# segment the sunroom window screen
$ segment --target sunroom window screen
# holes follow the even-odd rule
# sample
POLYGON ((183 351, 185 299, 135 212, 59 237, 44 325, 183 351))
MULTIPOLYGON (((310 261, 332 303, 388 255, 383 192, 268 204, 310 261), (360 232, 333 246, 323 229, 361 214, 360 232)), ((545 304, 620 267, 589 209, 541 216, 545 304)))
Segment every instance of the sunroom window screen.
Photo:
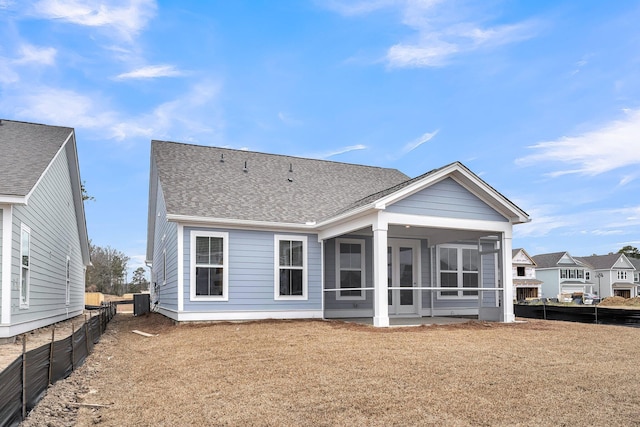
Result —
POLYGON ((212 237, 198 236, 196 239, 196 296, 223 296, 223 263, 224 257, 223 242, 223 238, 217 237, 212 237))
MULTIPOLYGON (((360 244, 346 243, 340 243, 340 254, 339 258, 340 262, 340 288, 358 288, 362 287, 362 252, 360 244)), ((362 290, 348 290, 346 291, 340 291, 340 296, 345 297, 362 297, 362 290)))
POLYGON ((279 245, 279 254, 280 296, 303 296, 303 242, 294 240, 280 240, 279 245))

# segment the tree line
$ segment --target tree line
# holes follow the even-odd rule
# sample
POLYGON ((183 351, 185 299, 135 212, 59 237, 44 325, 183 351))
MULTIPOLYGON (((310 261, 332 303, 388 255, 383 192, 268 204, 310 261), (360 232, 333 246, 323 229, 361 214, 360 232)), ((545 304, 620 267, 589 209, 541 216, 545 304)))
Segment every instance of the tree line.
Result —
POLYGON ((121 295, 125 293, 135 293, 149 289, 149 282, 145 276, 145 269, 139 266, 133 273, 130 281, 127 277, 127 269, 130 258, 120 251, 109 246, 103 247, 95 245, 90 242, 90 253, 91 265, 87 268, 86 277, 86 292, 101 292, 106 294, 121 295))

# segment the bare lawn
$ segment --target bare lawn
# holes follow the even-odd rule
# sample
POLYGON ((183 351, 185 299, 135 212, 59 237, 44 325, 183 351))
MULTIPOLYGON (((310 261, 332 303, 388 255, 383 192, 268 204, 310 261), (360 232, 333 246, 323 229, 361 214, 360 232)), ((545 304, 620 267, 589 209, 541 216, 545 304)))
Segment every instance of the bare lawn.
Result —
POLYGON ((640 328, 534 320, 509 325, 473 321, 468 324, 381 329, 339 322, 307 321, 278 321, 177 325, 157 314, 137 318, 127 314, 117 314, 84 366, 53 387, 23 425, 121 426, 126 425, 255 425, 260 426, 305 425, 385 426, 396 425, 640 425, 640 328), (151 338, 135 334, 132 329, 154 334, 151 338))

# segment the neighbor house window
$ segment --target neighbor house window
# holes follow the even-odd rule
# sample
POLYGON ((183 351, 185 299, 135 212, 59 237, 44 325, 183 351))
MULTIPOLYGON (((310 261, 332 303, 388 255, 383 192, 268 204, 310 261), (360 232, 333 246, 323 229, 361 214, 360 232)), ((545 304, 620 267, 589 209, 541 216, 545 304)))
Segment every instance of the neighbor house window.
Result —
POLYGON ((275 286, 274 293, 275 299, 281 300, 294 299, 307 299, 307 238, 304 236, 295 236, 275 235, 275 286))
POLYGON ((518 266, 517 269, 517 277, 525 277, 525 267, 521 266, 518 266))
POLYGON ((587 271, 585 273, 585 278, 586 280, 590 280, 590 273, 591 272, 587 271))
MULTIPOLYGON (((364 241, 352 239, 336 239, 336 261, 337 271, 336 280, 338 288, 342 289, 357 288, 365 288, 365 274, 364 270, 365 262, 364 241)), ((350 300, 361 300, 365 299, 365 292, 362 290, 342 290, 337 292, 337 299, 350 300)))
POLYGON ((66 280, 65 293, 66 297, 65 302, 66 300, 66 305, 70 305, 70 256, 66 256, 66 280))
MULTIPOLYGON (((190 265, 191 263, 191 281, 190 292, 192 300, 228 301, 228 233, 218 232, 192 231, 191 236, 190 265)), ((166 270, 164 272, 166 278, 166 270)))
POLYGON ((627 272, 625 271, 617 271, 617 279, 620 280, 626 280, 627 278, 627 272))
POLYGON ((31 268, 30 255, 30 236, 31 230, 26 225, 21 225, 21 242, 20 249, 21 257, 20 280, 20 306, 26 309, 29 305, 30 275, 31 268))
POLYGON ((440 288, 452 288, 452 290, 444 290, 439 292, 439 297, 450 298, 476 298, 478 294, 478 290, 471 290, 465 291, 464 288, 475 288, 479 287, 479 256, 477 248, 461 246, 441 246, 439 249, 439 266, 440 288))

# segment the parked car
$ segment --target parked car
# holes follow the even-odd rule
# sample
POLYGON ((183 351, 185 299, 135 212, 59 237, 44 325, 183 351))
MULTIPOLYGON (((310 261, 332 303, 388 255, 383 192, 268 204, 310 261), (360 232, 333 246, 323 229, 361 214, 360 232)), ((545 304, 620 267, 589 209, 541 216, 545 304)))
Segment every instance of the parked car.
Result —
POLYGON ((584 293, 582 297, 582 300, 583 304, 589 305, 593 305, 598 304, 601 300, 601 298, 597 295, 588 293, 584 293))

